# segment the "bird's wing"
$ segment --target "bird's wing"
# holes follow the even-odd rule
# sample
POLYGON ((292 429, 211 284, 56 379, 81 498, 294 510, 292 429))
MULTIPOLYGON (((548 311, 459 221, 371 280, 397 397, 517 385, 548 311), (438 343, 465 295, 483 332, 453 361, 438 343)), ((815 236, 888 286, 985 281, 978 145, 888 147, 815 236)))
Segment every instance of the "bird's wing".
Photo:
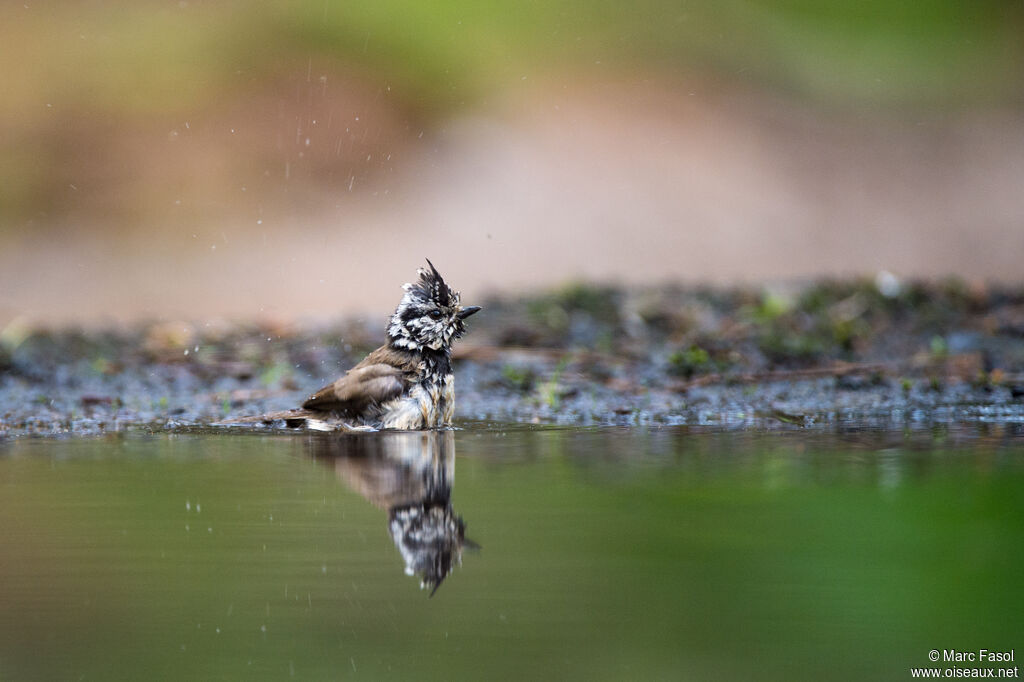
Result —
POLYGON ((402 368, 383 363, 365 365, 361 363, 332 384, 323 388, 308 398, 303 404, 302 408, 335 412, 348 415, 357 416, 370 405, 379 404, 400 396, 407 386, 407 377, 402 368))

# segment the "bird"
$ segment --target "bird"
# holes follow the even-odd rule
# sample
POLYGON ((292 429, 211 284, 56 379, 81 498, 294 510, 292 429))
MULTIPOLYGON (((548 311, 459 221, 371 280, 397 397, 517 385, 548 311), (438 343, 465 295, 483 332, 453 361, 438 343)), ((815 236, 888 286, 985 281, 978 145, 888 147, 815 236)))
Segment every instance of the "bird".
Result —
POLYGON ((412 430, 446 428, 451 426, 455 400, 451 345, 466 333, 465 320, 481 310, 481 306, 462 306, 459 292, 450 288, 430 260, 426 259, 429 269, 417 269, 418 280, 403 285, 404 294, 386 328, 387 341, 335 381, 309 396, 298 410, 267 414, 258 419, 267 424, 283 419, 288 427, 304 426, 316 430, 412 430))

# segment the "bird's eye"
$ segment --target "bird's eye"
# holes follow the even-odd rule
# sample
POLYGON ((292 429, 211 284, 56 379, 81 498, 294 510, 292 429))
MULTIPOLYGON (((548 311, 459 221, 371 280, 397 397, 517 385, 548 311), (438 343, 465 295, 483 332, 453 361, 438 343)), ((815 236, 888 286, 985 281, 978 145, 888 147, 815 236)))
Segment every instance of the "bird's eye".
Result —
POLYGON ((442 316, 441 310, 433 309, 428 314, 431 319, 436 320, 440 319, 442 316))

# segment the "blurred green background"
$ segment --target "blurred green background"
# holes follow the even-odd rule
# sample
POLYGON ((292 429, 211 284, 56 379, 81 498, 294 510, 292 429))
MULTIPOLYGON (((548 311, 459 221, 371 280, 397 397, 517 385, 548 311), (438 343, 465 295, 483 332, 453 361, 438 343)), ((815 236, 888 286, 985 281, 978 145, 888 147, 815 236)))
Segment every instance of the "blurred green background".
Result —
POLYGON ((378 307, 386 300, 352 300, 337 292, 353 279, 325 277, 340 260, 356 274, 398 279, 429 254, 471 288, 557 284, 567 279, 733 279, 873 272, 885 268, 907 275, 1014 278, 1024 245, 1015 235, 1024 210, 1018 191, 1024 84, 1024 7, 1019 2, 943 0, 845 2, 800 0, 591 2, 337 1, 103 2, 16 2, 0 7, 0 43, 5 65, 0 113, 0 264, 0 322, 18 315, 59 321, 102 314, 128 318, 146 312, 293 316, 378 307), (401 244, 390 260, 345 257, 346 248, 373 250, 382 236, 401 244), (169 294, 185 264, 205 286, 169 294), (307 289, 302 304, 274 297, 285 285, 307 289), (237 286, 254 272, 279 272, 264 285, 237 286), (534 263, 539 240, 562 259, 534 263), (444 255, 437 243, 465 245, 444 255), (204 264, 203 254, 216 248, 217 261, 204 264), (141 304, 119 295, 132 289, 141 304))
MULTIPOLYGON (((131 179, 132 165, 161 166, 160 159, 135 160, 147 153, 146 137, 185 134, 184 121, 198 118, 200 127, 242 128, 240 119, 261 119, 275 103, 303 123, 306 100, 318 96, 352 97, 391 111, 390 125, 379 131, 378 143, 401 142, 407 127, 418 130, 521 86, 523 78, 560 79, 579 72, 594 80, 643 77, 661 79, 671 88, 674 79, 696 72, 837 107, 961 108, 996 103, 1019 105, 1024 84, 1024 8, 1019 2, 943 0, 844 2, 829 0, 582 2, 409 1, 353 2, 326 0, 259 2, 104 2, 12 3, 3 12, 0 35, 7 56, 0 119, 4 150, 0 157, 0 227, 10 230, 35 217, 58 215, 105 192, 102 183, 128 184, 131 196, 119 195, 115 203, 145 208, 147 193, 158 191, 131 179), (92 185, 88 200, 68 188, 81 175, 92 175, 92 185)), ((242 150, 225 143, 224 158, 171 158, 201 173, 204 165, 229 164, 241 170, 259 158, 283 181, 284 163, 277 163, 307 136, 300 132, 296 141, 269 134, 247 139, 242 150)), ((325 177, 345 163, 341 160, 318 169, 325 177)))

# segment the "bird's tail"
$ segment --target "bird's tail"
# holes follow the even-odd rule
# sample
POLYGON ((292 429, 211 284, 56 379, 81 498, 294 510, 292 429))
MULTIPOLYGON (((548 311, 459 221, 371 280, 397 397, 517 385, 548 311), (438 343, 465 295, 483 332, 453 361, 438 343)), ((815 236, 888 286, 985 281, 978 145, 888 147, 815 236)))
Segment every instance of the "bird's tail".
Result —
POLYGON ((318 431, 353 431, 376 430, 371 427, 353 425, 339 419, 326 417, 324 412, 300 408, 281 411, 271 412, 260 415, 239 417, 225 420, 212 424, 212 426, 260 426, 297 429, 303 428, 318 431))

